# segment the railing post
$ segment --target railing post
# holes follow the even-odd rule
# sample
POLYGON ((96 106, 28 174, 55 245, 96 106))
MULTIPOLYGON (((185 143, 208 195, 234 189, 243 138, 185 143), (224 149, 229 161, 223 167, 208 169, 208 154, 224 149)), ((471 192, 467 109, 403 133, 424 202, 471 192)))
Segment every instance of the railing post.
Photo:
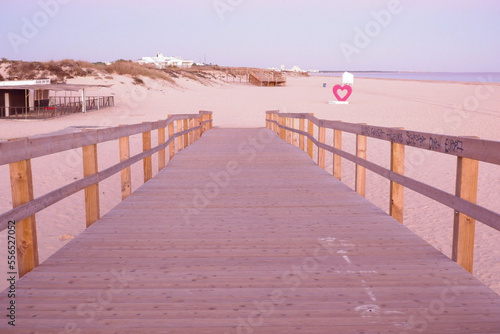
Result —
MULTIPOLYGON (((310 157, 313 158, 313 142, 312 140, 308 138, 307 143, 307 152, 310 157)), ((308 120, 308 132, 313 138, 314 136, 314 123, 310 120, 308 120)), ((309 114, 312 116, 314 116, 313 112, 309 114)))
POLYGON ((282 140, 286 140, 286 131, 283 127, 286 123, 286 118, 281 116, 279 117, 280 131, 280 137, 282 140))
POLYGON ((200 131, 200 138, 203 135, 207 128, 205 123, 203 123, 207 118, 205 114, 202 114, 202 111, 198 112, 200 113, 201 121, 202 125, 200 131))
MULTIPOLYGON (((293 132, 291 130, 287 130, 287 142, 291 144, 293 143, 293 132)), ((287 117, 287 126, 288 128, 292 128, 293 127, 292 122, 293 122, 293 118, 291 117, 287 117)))
POLYGON ((202 132, 202 127, 203 115, 200 115, 196 120, 196 126, 199 127, 197 131, 196 132, 195 141, 201 138, 202 132))
MULTIPOLYGON (((122 200, 126 199, 131 193, 131 167, 129 166, 122 170, 120 174, 121 174, 121 188, 122 200)), ((130 143, 129 136, 119 138, 119 146, 120 162, 124 161, 130 158, 130 143)), ((119 125, 122 126, 124 125, 119 125)))
MULTIPOLYGON (((161 171, 164 167, 165 169, 166 161, 166 152, 165 148, 161 149, 158 153, 158 171, 161 171)), ((162 128, 158 128, 158 145, 163 145, 166 141, 166 132, 164 127, 160 127, 162 128)))
MULTIPOLYGON (((333 176, 339 180, 341 180, 341 173, 342 175, 341 167, 342 163, 341 156, 339 155, 333 154, 333 176)), ((342 131, 335 129, 333 131, 333 143, 334 148, 339 149, 337 150, 342 150, 342 131)))
MULTIPOLYGON (((183 148, 183 136, 178 136, 177 139, 177 152, 180 152, 183 148)), ((182 120, 177 120, 176 123, 176 133, 178 133, 182 131, 182 120)))
MULTIPOLYGON (((322 168, 323 169, 325 169, 325 150, 322 148, 318 147, 318 166, 322 168)), ((319 125, 318 132, 318 141, 323 144, 325 144, 326 138, 326 130, 324 127, 320 126, 319 125)))
MULTIPOLYGON (((188 139, 188 144, 187 146, 191 145, 195 140, 195 135, 194 131, 190 131, 192 132, 189 132, 187 137, 188 139)), ((195 126, 195 120, 192 118, 188 120, 188 125, 189 129, 193 129, 195 126)))
MULTIPOLYGON (((143 159, 144 180, 144 184, 145 183, 152 178, 152 158, 153 157, 149 156, 143 159)), ((142 133, 143 145, 143 152, 151 149, 151 131, 147 131, 142 133)))
MULTIPOLYGON (((87 187, 84 191, 85 195, 86 221, 86 227, 89 227, 100 218, 99 190, 99 183, 87 187)), ((98 163, 97 144, 93 144, 86 146, 82 147, 83 161, 83 167, 84 177, 90 176, 94 174, 98 173, 98 163)))
MULTIPOLYGON (((18 269, 19 278, 23 276, 39 265, 38 248, 35 216, 34 215, 15 223, 15 233, 17 249, 18 269)), ((33 192, 33 188, 31 164, 31 160, 27 159, 9 164, 13 209, 34 199, 33 192)))
MULTIPOLYGON (((299 134, 299 147, 303 152, 305 149, 305 144, 304 142, 305 136, 301 134, 299 134)), ((301 118, 299 121, 299 130, 303 132, 304 130, 305 132, 305 119, 301 118)))
POLYGON ((196 130, 195 141, 201 138, 202 132, 202 127, 203 115, 200 115, 197 119, 196 117, 195 126, 199 127, 197 131, 196 130))
MULTIPOLYGON (((171 140, 169 144, 169 161, 174 157, 175 153, 175 140, 171 140)), ((168 126, 168 139, 173 138, 175 132, 174 127, 174 122, 172 121, 168 126)), ((168 115, 168 118, 172 117, 170 116, 172 115, 168 115)))
MULTIPOLYGON (((299 147, 299 134, 295 132, 293 134, 293 145, 297 147, 299 147)), ((299 119, 295 118, 293 120, 293 127, 294 129, 298 129, 298 120, 299 119)))
MULTIPOLYGON (((356 164, 355 179, 355 188, 356 192, 360 194, 361 196, 365 197, 366 193, 366 169, 360 165, 356 164)), ((356 134, 356 156, 363 159, 366 159, 367 153, 367 137, 362 135, 356 134)))
MULTIPOLYGON (((389 212, 392 217, 395 218, 398 222, 403 223, 404 217, 404 187, 401 185, 393 181, 390 181, 390 197, 389 212)), ((405 145, 400 143, 391 142, 391 171, 399 174, 404 175, 405 159, 405 145)), ((399 130, 404 130, 404 128, 396 128, 399 130)))
MULTIPOLYGON (((184 148, 187 148, 189 145, 189 133, 187 133, 183 135, 184 141, 184 148)), ((188 119, 184 119, 183 122, 183 128, 184 130, 188 130, 189 128, 189 121, 188 119)))
MULTIPOLYGON (((459 212, 455 211, 454 222, 452 253, 452 259, 462 266, 466 270, 471 273, 473 272, 474 240, 475 236, 475 219, 459 212)), ((477 199, 478 175, 479 161, 467 158, 457 157, 457 164, 456 196, 473 203, 476 203, 477 199)))

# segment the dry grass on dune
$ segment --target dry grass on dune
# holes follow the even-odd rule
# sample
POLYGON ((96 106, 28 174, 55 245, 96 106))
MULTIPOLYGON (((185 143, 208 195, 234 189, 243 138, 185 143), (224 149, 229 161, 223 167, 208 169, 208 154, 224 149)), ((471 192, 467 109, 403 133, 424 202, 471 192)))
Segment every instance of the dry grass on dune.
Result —
POLYGON ((10 61, 2 58, 1 64, 4 64, 6 77, 3 80, 31 80, 36 79, 49 78, 56 83, 65 81, 76 77, 97 76, 100 74, 107 75, 111 74, 128 75, 138 82, 140 82, 140 76, 167 81, 171 83, 175 83, 171 76, 157 69, 135 63, 131 61, 120 60, 110 65, 106 65, 101 63, 94 64, 84 61, 77 61, 68 59, 59 61, 39 62, 10 61))
POLYGON ((112 74, 131 76, 135 84, 140 85, 145 84, 142 78, 148 78, 156 80, 163 80, 171 84, 176 84, 175 79, 184 78, 206 84, 215 79, 242 75, 247 72, 256 70, 261 71, 268 71, 260 69, 243 67, 237 68, 216 66, 218 65, 196 66, 189 68, 168 67, 160 70, 153 65, 141 65, 129 60, 119 60, 109 65, 102 63, 93 63, 68 59, 59 61, 39 62, 10 61, 4 58, 0 60, 0 67, 4 76, 0 76, 0 81, 7 80, 28 80, 49 78, 55 83, 64 82, 68 79, 79 77, 95 76, 97 78, 105 78, 110 79, 112 74))
POLYGON ((94 74, 93 64, 87 62, 81 61, 67 60, 43 62, 34 62, 12 61, 2 60, 2 63, 7 65, 6 72, 7 76, 6 80, 26 80, 35 79, 50 78, 55 82, 65 81, 67 79, 78 77, 84 77, 94 74))
POLYGON ((153 79, 159 79, 167 81, 171 83, 175 83, 174 79, 166 73, 146 65, 142 65, 135 63, 131 61, 120 60, 109 65, 101 64, 97 64, 93 66, 100 71, 111 74, 126 75, 131 75, 134 79, 140 76, 147 77, 153 79))

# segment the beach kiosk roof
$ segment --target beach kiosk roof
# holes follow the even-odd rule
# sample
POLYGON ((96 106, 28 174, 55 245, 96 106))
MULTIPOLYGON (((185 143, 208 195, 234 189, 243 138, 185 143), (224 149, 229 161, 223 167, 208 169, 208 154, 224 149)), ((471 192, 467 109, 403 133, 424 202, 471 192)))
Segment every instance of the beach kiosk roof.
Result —
POLYGON ((104 87, 110 87, 113 85, 93 84, 95 85, 79 84, 52 84, 48 79, 48 83, 44 83, 44 80, 33 80, 31 81, 28 80, 24 81, 0 81, 0 90, 41 90, 64 91, 80 91, 94 89, 98 89, 104 87))

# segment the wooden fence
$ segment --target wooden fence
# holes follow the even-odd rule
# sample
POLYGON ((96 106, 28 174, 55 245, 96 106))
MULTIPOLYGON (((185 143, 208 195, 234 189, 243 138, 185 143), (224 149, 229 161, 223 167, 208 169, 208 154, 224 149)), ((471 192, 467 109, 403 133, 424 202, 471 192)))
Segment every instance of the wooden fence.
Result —
MULTIPOLYGON (((82 112, 82 103, 80 97, 51 97, 49 106, 45 107, 0 107, 0 118, 13 119, 45 119, 59 117, 75 113, 82 112)), ((86 97, 86 111, 93 110, 114 106, 114 96, 103 96, 99 97, 86 97)))
POLYGON ((279 111, 267 111, 266 116, 266 126, 277 133, 284 140, 293 143, 293 133, 299 134, 298 146, 309 154, 313 159, 313 145, 317 145, 318 165, 325 170, 325 151, 333 152, 333 175, 341 181, 341 157, 355 163, 355 191, 365 197, 366 168, 390 180, 389 199, 389 213, 397 220, 403 224, 404 196, 404 186, 455 210, 453 234, 452 259, 472 274, 473 263, 475 219, 499 231, 500 231, 500 213, 492 211, 477 204, 478 168, 479 161, 500 165, 500 142, 491 141, 468 137, 460 137, 410 131, 399 128, 390 128, 319 119, 312 114, 279 113, 279 111), (404 176, 405 148, 407 146, 457 156, 457 170, 455 195, 449 193, 408 177, 404 176), (366 160, 367 144, 367 137, 391 142, 390 158, 390 170, 366 160), (342 150, 342 132, 356 134, 356 155, 342 150), (325 144, 326 129, 333 129, 333 146, 325 144), (298 129, 294 126, 298 119, 298 129), (315 133, 315 125, 318 129, 315 133))
POLYGON ((0 142, 0 165, 9 164, 13 209, 0 215, 0 231, 6 230, 10 222, 15 222, 18 268, 20 278, 39 264, 36 231, 35 214, 77 192, 84 189, 85 195, 86 227, 90 226, 100 218, 99 191, 99 183, 117 173, 121 172, 121 182, 122 200, 131 195, 131 165, 143 159, 144 183, 152 178, 152 155, 158 152, 158 171, 166 166, 166 153, 167 146, 169 160, 178 152, 201 137, 204 132, 212 127, 212 113, 203 111, 198 114, 172 115, 165 120, 66 134, 17 139, 9 141, 0 142), (82 147, 83 179, 68 184, 35 199, 33 193, 31 159, 69 150, 82 147), (113 140, 119 140, 120 162, 99 172, 97 162, 97 144, 113 140), (129 136, 143 133, 143 152, 130 158, 129 136), (152 148, 151 141, 151 133, 154 129, 158 131, 158 145, 152 148))

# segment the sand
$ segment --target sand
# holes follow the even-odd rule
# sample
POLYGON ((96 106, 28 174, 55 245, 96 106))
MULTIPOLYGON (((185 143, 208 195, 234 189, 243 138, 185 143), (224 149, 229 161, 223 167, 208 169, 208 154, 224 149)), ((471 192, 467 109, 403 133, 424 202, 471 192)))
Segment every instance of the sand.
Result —
MULTIPOLYGON (((116 107, 44 121, 22 121, 0 120, 0 140, 57 131, 74 131, 74 126, 112 126, 158 120, 175 113, 196 113, 200 110, 214 111, 214 125, 221 127, 264 127, 265 110, 279 110, 283 112, 311 112, 320 118, 391 127, 403 127, 410 130, 471 136, 500 141, 500 84, 462 83, 368 79, 356 79, 349 105, 329 105, 328 100, 334 99, 331 87, 340 82, 340 78, 326 77, 290 77, 286 87, 268 88, 236 83, 213 82, 205 85, 185 79, 178 79, 178 87, 145 78, 146 87, 134 85, 129 77, 114 76, 114 79, 76 78, 71 83, 99 83, 114 84, 111 88, 101 89, 100 96, 114 94, 116 107)), ((405 225, 447 256, 451 255, 453 210, 406 189, 405 194, 405 225)), ((43 261, 84 229, 83 193, 79 193, 37 214, 40 258, 43 261)), ((406 175, 454 194, 456 159, 451 156, 406 148, 406 175)), ((35 197, 82 177, 80 149, 33 160, 35 197)), ((500 233, 477 222, 474 275, 500 295, 500 233)), ((480 163, 478 204, 498 212, 500 200, 500 166, 480 163)), ((389 182, 368 171, 367 178, 367 198, 382 209, 388 211, 389 182)), ((102 215, 120 202, 119 175, 100 183, 102 215)), ((368 159, 387 167, 389 163, 389 143, 368 138, 368 159)), ((117 142, 99 144, 99 169, 118 163, 117 142)), ((0 166, 0 211, 4 212, 11 208, 10 189, 7 166, 0 166)), ((349 187, 354 187, 353 164, 343 162, 343 180, 349 187)), ((134 190, 141 184, 142 164, 135 164, 132 169, 134 190)), ((354 135, 343 134, 344 148, 353 153, 354 135)), ((140 152, 141 147, 140 135, 131 138, 132 154, 140 152)), ((6 273, 6 252, 0 252, 0 272, 6 273)), ((7 250, 5 231, 0 233, 0 250, 7 250)), ((327 168, 331 172, 331 156, 327 156, 327 168)), ((6 287, 2 278, 0 288, 6 287)), ((327 140, 331 140, 331 133, 327 133, 327 140)))

